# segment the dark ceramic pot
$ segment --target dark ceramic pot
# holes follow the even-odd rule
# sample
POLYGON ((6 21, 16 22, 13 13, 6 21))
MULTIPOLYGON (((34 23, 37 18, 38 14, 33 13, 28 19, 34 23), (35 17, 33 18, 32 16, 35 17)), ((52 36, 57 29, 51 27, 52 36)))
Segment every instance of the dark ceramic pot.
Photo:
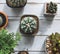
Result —
POLYGON ((30 54, 26 51, 19 51, 18 54, 30 54))
POLYGON ((21 8, 25 6, 27 2, 27 0, 6 0, 6 3, 9 7, 14 8, 21 8))

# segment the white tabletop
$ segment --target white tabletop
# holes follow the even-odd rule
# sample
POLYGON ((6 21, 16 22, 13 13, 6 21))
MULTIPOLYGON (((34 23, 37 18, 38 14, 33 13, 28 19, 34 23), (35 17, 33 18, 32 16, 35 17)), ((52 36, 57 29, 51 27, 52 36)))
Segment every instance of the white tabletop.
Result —
MULTIPOLYGON (((52 33, 59 32, 60 34, 60 0, 28 0, 27 4, 23 9, 19 8, 20 9, 15 9, 11 8, 6 5, 6 0, 1 0, 0 3, 0 11, 1 11, 5 12, 8 16, 9 22, 7 28, 9 31, 10 32, 19 32, 19 28, 20 20, 21 16, 25 14, 30 14, 38 16, 39 20, 39 30, 37 34, 35 34, 37 35, 33 37, 33 36, 28 37, 30 36, 26 37, 28 36, 22 36, 22 38, 20 42, 19 41, 19 45, 15 48, 15 50, 20 51, 21 50, 28 49, 29 54, 46 54, 45 49, 45 45, 44 44, 46 37, 52 33), (58 7, 57 13, 55 17, 52 19, 50 18, 52 17, 45 17, 44 14, 44 5, 46 2, 50 2, 48 1, 52 1, 57 3, 58 7)), ((16 52, 15 54, 17 54, 16 52)))

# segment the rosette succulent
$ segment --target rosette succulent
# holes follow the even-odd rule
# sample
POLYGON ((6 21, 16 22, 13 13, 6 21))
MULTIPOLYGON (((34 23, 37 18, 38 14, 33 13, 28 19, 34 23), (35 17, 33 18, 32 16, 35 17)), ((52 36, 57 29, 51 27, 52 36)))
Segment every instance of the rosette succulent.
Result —
POLYGON ((57 9, 57 4, 52 2, 48 3, 47 4, 47 12, 50 13, 56 13, 57 9))
POLYGON ((21 24, 20 27, 21 25, 21 30, 25 33, 32 33, 36 30, 34 29, 37 29, 37 21, 32 17, 26 17, 21 20, 21 24))
POLYGON ((46 42, 46 46, 47 52, 49 54, 60 54, 60 34, 58 33, 56 33, 51 35, 47 38, 46 42))
POLYGON ((27 1, 28 0, 6 0, 7 5, 11 7, 17 8, 20 7, 24 7, 26 5, 27 1))

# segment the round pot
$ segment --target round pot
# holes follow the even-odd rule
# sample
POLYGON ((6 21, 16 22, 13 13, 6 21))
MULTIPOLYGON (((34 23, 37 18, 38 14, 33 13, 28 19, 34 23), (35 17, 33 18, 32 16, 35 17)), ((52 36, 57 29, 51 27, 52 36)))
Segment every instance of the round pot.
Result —
MULTIPOLYGON (((5 28, 7 26, 8 22, 8 17, 4 12, 0 12, 0 16, 3 22, 2 23, 0 26, 0 30, 2 28, 5 28)), ((0 21, 0 23, 1 23, 1 22, 0 21)))
POLYGON ((6 0, 6 3, 9 7, 14 8, 21 8, 25 6, 27 2, 27 0, 21 0, 23 1, 19 0, 6 0))
POLYGON ((19 51, 18 54, 30 54, 26 51, 19 51))
POLYGON ((37 33, 39 28, 39 20, 37 16, 33 15, 23 15, 20 20, 20 24, 22 20, 26 17, 32 17, 36 20, 37 24, 37 28, 31 33, 25 33, 21 28, 21 23, 20 26, 20 32, 24 34, 31 35, 33 35, 37 33))

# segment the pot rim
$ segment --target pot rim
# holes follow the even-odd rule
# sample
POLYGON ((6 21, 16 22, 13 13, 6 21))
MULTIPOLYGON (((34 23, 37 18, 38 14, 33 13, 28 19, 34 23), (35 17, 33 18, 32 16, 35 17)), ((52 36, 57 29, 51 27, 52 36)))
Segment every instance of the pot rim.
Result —
POLYGON ((26 3, 25 2, 24 6, 14 7, 10 6, 7 1, 7 0, 6 1, 6 3, 9 7, 14 8, 23 8, 25 6, 27 2, 27 0, 26 1, 26 3))
POLYGON ((25 33, 21 31, 21 27, 20 29, 21 33, 29 35, 33 35, 37 33, 39 28, 39 19, 36 15, 27 14, 23 15, 22 14, 20 21, 21 24, 21 20, 25 17, 29 17, 27 16, 33 17, 34 17, 34 18, 37 22, 37 28, 35 32, 33 33, 25 33))
POLYGON ((6 20, 5 26, 4 24, 2 27, 0 27, 0 29, 3 28, 5 28, 7 26, 8 22, 8 17, 6 13, 2 12, 0 12, 0 14, 3 14, 5 16, 6 20))

